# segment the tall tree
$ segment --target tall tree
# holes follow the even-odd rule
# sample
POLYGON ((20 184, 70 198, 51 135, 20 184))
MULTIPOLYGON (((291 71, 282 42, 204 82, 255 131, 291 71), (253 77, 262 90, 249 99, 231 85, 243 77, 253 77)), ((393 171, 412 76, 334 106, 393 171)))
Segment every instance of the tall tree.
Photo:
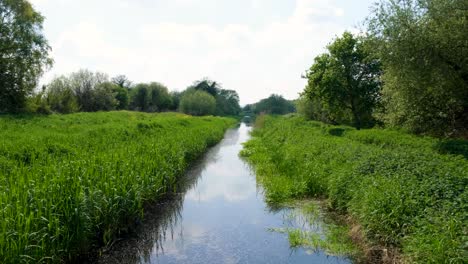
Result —
POLYGON ((222 86, 215 81, 213 81, 207 78, 204 78, 204 79, 197 81, 191 86, 197 90, 205 91, 206 92, 213 96, 216 96, 221 87, 222 86))
POLYGON ((43 73, 47 66, 51 66, 52 62, 49 56, 50 48, 47 41, 42 32, 42 26, 44 18, 40 13, 36 12, 28 1, 24 0, 0 0, 0 112, 3 111, 13 112, 21 110, 25 105, 27 96, 31 94, 37 85, 38 79, 43 73))
POLYGON ((372 114, 373 110, 379 102, 380 98, 381 84, 381 69, 379 61, 371 57, 365 48, 365 44, 363 39, 355 37, 349 32, 345 32, 341 37, 336 39, 327 47, 328 53, 323 54, 315 58, 315 62, 306 74, 308 80, 308 84, 303 94, 311 99, 318 98, 331 114, 343 116, 349 114, 354 126, 359 129, 364 126, 372 124, 372 114))
POLYGON ((382 60, 384 67, 384 84, 383 93, 386 110, 382 118, 388 125, 403 126, 417 133, 428 133, 447 136, 468 134, 468 2, 464 0, 387 0, 379 2, 368 21, 368 31, 374 43, 373 48, 382 60))

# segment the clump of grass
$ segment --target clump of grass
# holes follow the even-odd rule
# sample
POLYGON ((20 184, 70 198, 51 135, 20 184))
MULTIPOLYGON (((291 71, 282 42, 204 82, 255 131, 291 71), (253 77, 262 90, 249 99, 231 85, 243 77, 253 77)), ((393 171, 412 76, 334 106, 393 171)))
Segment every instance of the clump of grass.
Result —
POLYGON ((374 129, 357 131, 351 128, 329 126, 321 123, 306 121, 299 117, 264 117, 262 128, 256 128, 252 140, 246 143, 241 155, 245 156, 254 166, 257 172, 257 178, 264 188, 268 203, 277 203, 310 197, 327 197, 331 208, 339 212, 351 215, 362 227, 369 241, 387 246, 400 248, 405 259, 418 263, 462 263, 466 256, 468 207, 468 162, 463 155, 464 141, 461 148, 452 141, 446 151, 442 151, 441 141, 433 138, 415 136, 397 131, 374 129))
POLYGON ((347 226, 339 225, 332 219, 324 217, 323 211, 318 201, 312 200, 303 200, 290 203, 285 203, 281 205, 285 208, 289 208, 290 212, 284 216, 284 222, 290 224, 286 227, 268 229, 273 232, 284 233, 288 235, 289 244, 291 248, 300 247, 309 248, 313 250, 320 250, 329 255, 344 256, 350 256, 355 257, 358 251, 357 246, 354 245, 349 234, 350 230, 347 226))
POLYGON ((80 113, 69 115, 31 116, 0 116, 0 206, 0 263, 60 263, 69 261, 93 248, 108 244, 134 224, 137 219, 143 216, 143 204, 157 199, 174 188, 177 180, 191 162, 202 154, 207 148, 222 139, 225 130, 236 121, 230 119, 211 117, 196 118, 178 114, 151 114, 128 112, 109 112, 105 113, 80 113))

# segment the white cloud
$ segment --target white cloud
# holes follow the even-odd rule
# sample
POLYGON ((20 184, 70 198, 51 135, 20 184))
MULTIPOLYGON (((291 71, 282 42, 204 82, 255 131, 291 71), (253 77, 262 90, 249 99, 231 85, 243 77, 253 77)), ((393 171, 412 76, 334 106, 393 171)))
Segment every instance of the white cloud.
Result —
MULTIPOLYGON (((242 103, 253 102, 265 97, 274 92, 282 94, 289 98, 294 98, 303 89, 304 81, 299 77, 312 63, 313 59, 334 36, 346 28, 333 20, 344 15, 343 9, 326 0, 297 0, 295 10, 288 18, 281 21, 271 21, 266 26, 254 27, 248 24, 195 24, 154 21, 142 24, 130 31, 126 31, 119 37, 120 32, 113 32, 99 24, 100 18, 89 18, 61 32, 55 39, 51 39, 56 64, 53 70, 48 74, 46 80, 56 73, 66 73, 82 67, 107 72, 111 75, 123 73, 128 75, 133 81, 159 81, 167 85, 172 89, 183 89, 193 81, 205 76, 215 79, 224 84, 225 88, 238 90, 242 103)), ((262 0, 252 0, 252 5, 260 9, 269 2, 262 0)), ((118 7, 130 9, 131 1, 119 0, 118 7)), ((193 5, 199 0, 177 0, 179 4, 193 5)), ((45 6, 48 0, 32 0, 45 6)), ((128 17, 139 15, 130 13, 128 17)), ((116 24, 114 31, 120 30, 116 24)))

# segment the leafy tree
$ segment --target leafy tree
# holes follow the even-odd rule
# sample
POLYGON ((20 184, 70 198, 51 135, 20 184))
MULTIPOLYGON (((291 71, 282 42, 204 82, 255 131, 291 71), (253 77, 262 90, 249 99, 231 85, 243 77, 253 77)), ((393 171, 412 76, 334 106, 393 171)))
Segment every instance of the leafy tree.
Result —
POLYGON ((345 32, 341 38, 337 38, 327 47, 328 53, 323 54, 315 58, 315 61, 307 73, 308 84, 304 92, 305 96, 313 100, 318 99, 323 106, 334 116, 345 117, 349 115, 355 127, 359 129, 363 126, 371 125, 373 121, 372 114, 375 107, 379 104, 381 87, 381 67, 379 61, 375 59, 366 51, 363 39, 354 37, 351 33, 345 32))
POLYGON ((128 89, 115 84, 116 83, 113 83, 112 90, 118 103, 116 107, 116 109, 120 110, 127 109, 127 108, 129 105, 129 94, 128 89))
POLYGON ((264 113, 269 114, 274 114, 281 115, 290 113, 295 112, 295 108, 294 104, 290 101, 286 100, 286 99, 279 95, 272 94, 270 97, 263 99, 256 103, 252 105, 248 105, 244 107, 244 111, 248 109, 252 110, 256 114, 264 113))
POLYGON ((174 91, 170 92, 171 101, 171 105, 168 110, 175 111, 177 111, 179 107, 180 101, 182 94, 182 93, 177 91, 174 91))
POLYGON ((149 90, 146 84, 138 84, 133 88, 131 89, 130 96, 130 108, 137 111, 146 111, 148 108, 150 99, 149 96, 149 90))
POLYGON ((157 82, 146 84, 139 84, 132 88, 131 97, 131 108, 135 110, 151 112, 162 111, 168 110, 172 104, 171 96, 169 94, 167 87, 157 82))
POLYGON ((36 12, 28 1, 24 0, 2 0, 0 3, 0 111, 6 111, 13 112, 18 111, 25 107, 27 97, 32 94, 33 90, 37 85, 38 79, 43 73, 46 67, 51 65, 52 61, 49 57, 50 48, 45 38, 42 33, 42 25, 44 18, 40 13, 36 12))
POLYGON ((343 122, 343 120, 338 119, 336 115, 334 116, 325 108, 321 102, 317 97, 309 98, 305 96, 301 96, 296 102, 297 112, 307 118, 307 119, 320 121, 333 124, 338 124, 343 122))
POLYGON ((189 89, 182 97, 180 103, 180 110, 184 113, 196 116, 211 115, 215 114, 216 106, 216 101, 214 97, 210 94, 204 91, 200 90, 189 89))
MULTIPOLYGON (((70 84, 77 99, 78 103, 80 107, 80 111, 91 112, 101 110, 105 110, 97 108, 101 102, 96 102, 95 93, 98 86, 108 81, 108 75, 98 72, 94 73, 88 70, 81 70, 71 74, 69 78, 70 80, 70 84)), ((103 96, 103 92, 101 89, 99 92, 99 96, 103 96)), ((112 93, 112 92, 106 89, 107 92, 112 93)))
POLYGON ((381 118, 388 124, 394 126, 403 126, 417 133, 429 133, 439 135, 466 135, 468 128, 468 28, 468 2, 464 0, 394 0, 380 2, 375 8, 373 14, 368 20, 368 31, 373 41, 373 49, 382 60, 384 67, 383 79, 385 84, 383 90, 385 110, 381 118))
POLYGON ((217 94, 219 89, 221 89, 221 86, 215 81, 213 81, 207 78, 205 78, 201 80, 195 82, 192 86, 195 90, 199 90, 204 91, 215 97, 217 94))
POLYGON ((98 84, 93 91, 93 95, 92 99, 93 105, 92 110, 95 111, 109 111, 114 110, 119 106, 119 102, 116 98, 116 96, 114 92, 117 87, 116 86, 116 85, 110 82, 104 82, 99 84, 98 84))
POLYGON ((233 90, 231 90, 219 89, 217 93, 215 98, 216 100, 216 114, 222 116, 229 115, 233 116, 239 114, 241 110, 239 103, 239 96, 237 92, 233 90))
POLYGON ((150 93, 151 99, 149 107, 152 112, 157 111, 165 111, 169 109, 172 103, 171 98, 169 94, 168 89, 167 87, 161 84, 156 82, 153 82, 149 84, 148 88, 150 89, 150 93))
POLYGON ((78 102, 76 97, 71 86, 70 80, 66 76, 61 76, 53 79, 46 87, 45 95, 45 99, 51 110, 55 112, 62 113, 69 113, 78 112, 79 108, 78 102))
POLYGON ((114 77, 113 77, 111 81, 115 84, 121 87, 122 88, 130 89, 132 82, 124 75, 118 75, 114 77))

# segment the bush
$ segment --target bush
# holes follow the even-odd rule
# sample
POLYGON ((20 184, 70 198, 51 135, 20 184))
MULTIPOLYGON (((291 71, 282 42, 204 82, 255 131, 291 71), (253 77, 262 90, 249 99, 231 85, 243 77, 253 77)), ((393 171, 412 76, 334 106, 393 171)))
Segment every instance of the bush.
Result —
MULTIPOLYGON (((306 121, 302 118, 278 118, 266 117, 262 128, 257 128, 254 133, 254 138, 246 144, 242 153, 255 165, 259 181, 265 188, 267 200, 276 203, 291 199, 320 196, 328 196, 330 206, 339 211, 352 215, 363 226, 368 240, 401 248, 405 258, 412 262, 421 263, 463 263, 466 242, 466 220, 468 216, 468 162, 463 155, 449 155, 441 154, 440 141, 434 138, 414 136, 396 131, 374 129, 358 131, 349 127, 335 127, 316 122, 306 121)), ((463 148, 453 146, 465 146, 466 142, 452 143, 446 149, 453 152, 463 152, 463 148)))
POLYGON ((180 110, 184 113, 196 116, 211 115, 215 114, 216 106, 216 101, 214 97, 208 93, 200 90, 196 91, 197 90, 192 90, 186 92, 182 97, 180 103, 180 110))

